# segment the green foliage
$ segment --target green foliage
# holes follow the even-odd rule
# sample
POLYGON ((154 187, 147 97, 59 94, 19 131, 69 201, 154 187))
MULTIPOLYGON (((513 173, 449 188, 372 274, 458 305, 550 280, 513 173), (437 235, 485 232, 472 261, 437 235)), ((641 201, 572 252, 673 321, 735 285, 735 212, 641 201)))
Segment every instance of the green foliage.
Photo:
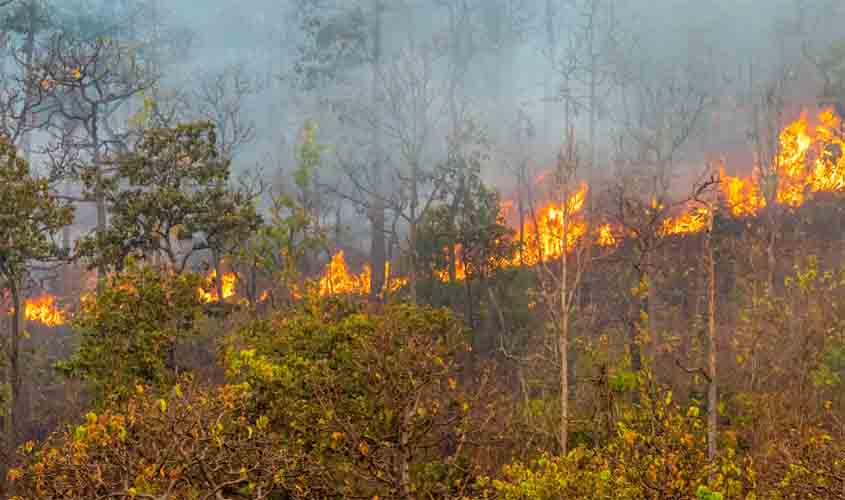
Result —
POLYGON ((501 214, 499 193, 485 186, 480 176, 480 164, 478 159, 453 158, 444 168, 448 185, 455 186, 444 203, 432 208, 420 225, 417 254, 422 258, 427 257, 428 261, 423 260, 420 265, 432 271, 447 273, 452 256, 448 249, 457 248, 455 257, 463 261, 468 279, 490 277, 503 268, 502 263, 512 261, 517 246, 514 240, 514 231, 507 226, 501 214))
POLYGON ((483 497, 513 500, 550 500, 559 498, 593 500, 621 500, 694 498, 714 500, 751 499, 756 486, 754 472, 738 458, 732 448, 726 445, 716 463, 706 464, 706 423, 695 406, 685 409, 673 401, 672 392, 656 387, 650 377, 645 376, 639 407, 626 410, 616 425, 616 434, 605 445, 594 448, 578 447, 564 457, 543 457, 529 465, 517 463, 505 467, 501 478, 482 480, 483 497))
POLYGON ((623 393, 635 391, 638 386, 638 377, 637 373, 627 370, 618 370, 609 377, 609 384, 612 389, 617 392, 623 393))
POLYGON ((81 333, 80 345, 70 359, 59 363, 57 368, 66 375, 80 378, 89 383, 100 403, 112 398, 121 398, 131 392, 136 384, 164 385, 172 382, 175 368, 172 357, 175 346, 180 339, 192 334, 195 322, 202 313, 202 304, 197 289, 204 283, 200 277, 190 274, 176 274, 170 271, 130 262, 127 268, 110 278, 108 284, 99 295, 84 297, 81 314, 74 320, 73 327, 81 333))
POLYGON ((55 199, 50 192, 50 187, 47 180, 33 177, 26 161, 18 156, 15 146, 4 139, 0 139, 0 276, 6 281, 6 285, 18 286, 29 270, 28 265, 33 261, 46 261, 61 257, 64 253, 54 238, 62 228, 72 222, 73 212, 71 207, 55 199))
POLYGON ((273 194, 269 212, 270 220, 256 230, 249 241, 237 254, 237 258, 242 262, 253 265, 278 286, 275 295, 287 295, 297 280, 303 261, 327 244, 325 231, 319 224, 310 205, 317 171, 321 161, 321 155, 328 147, 316 142, 317 127, 315 122, 309 121, 305 123, 303 140, 297 149, 298 165, 293 175, 295 184, 300 192, 299 198, 286 194, 273 194))
POLYGON ((298 165, 294 172, 294 180, 297 187, 301 190, 306 190, 311 188, 312 182, 318 168, 321 163, 322 153, 328 149, 327 146, 317 143, 316 138, 318 128, 316 122, 309 120, 304 124, 302 142, 297 149, 296 154, 298 165))
POLYGON ((94 168, 87 171, 84 179, 91 197, 99 190, 105 191, 110 206, 111 224, 106 230, 83 239, 78 246, 78 252, 89 259, 92 265, 120 266, 128 255, 161 255, 177 270, 183 270, 189 257, 199 251, 211 249, 223 253, 231 246, 237 246, 259 227, 261 220, 248 193, 232 190, 227 184, 230 173, 230 160, 219 157, 214 126, 207 123, 196 123, 167 128, 147 130, 135 151, 118 160, 115 177, 103 180, 94 168))
POLYGON ((420 497, 451 497, 470 484, 469 458, 477 449, 475 437, 481 430, 477 419, 488 410, 476 405, 485 388, 484 379, 468 380, 458 363, 467 350, 465 330, 447 311, 407 306, 391 306, 374 315, 338 303, 313 306, 295 314, 286 313, 251 325, 241 334, 244 345, 233 344, 228 351, 229 375, 249 383, 257 391, 257 410, 265 414, 273 428, 281 429, 289 443, 295 443, 307 464, 307 484, 344 497, 393 498, 405 491, 420 497))

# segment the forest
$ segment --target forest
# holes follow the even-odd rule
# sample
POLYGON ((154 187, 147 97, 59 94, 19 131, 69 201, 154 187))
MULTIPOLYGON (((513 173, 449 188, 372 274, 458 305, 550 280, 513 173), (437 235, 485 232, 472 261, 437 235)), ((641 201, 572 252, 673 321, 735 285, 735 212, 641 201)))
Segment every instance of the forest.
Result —
POLYGON ((0 498, 19 500, 459 499, 464 500, 845 500, 845 2, 828 0, 0 0, 0 498))

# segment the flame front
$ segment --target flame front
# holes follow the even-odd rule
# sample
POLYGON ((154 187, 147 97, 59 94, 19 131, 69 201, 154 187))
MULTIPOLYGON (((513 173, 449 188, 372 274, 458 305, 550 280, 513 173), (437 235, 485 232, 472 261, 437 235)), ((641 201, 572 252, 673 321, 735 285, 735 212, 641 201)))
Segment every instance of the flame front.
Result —
MULTIPOLYGON (((317 282, 318 293, 322 296, 327 296, 339 294, 364 295, 368 294, 371 287, 372 273, 370 265, 364 265, 361 273, 357 275, 350 273, 347 266, 343 250, 338 250, 326 266, 322 275, 317 282)), ((396 292, 407 284, 407 278, 390 276, 390 263, 385 261, 385 278, 384 291, 391 293, 396 292)))
POLYGON ((845 149, 845 142, 841 133, 841 122, 839 118, 830 108, 819 114, 819 124, 816 129, 816 139, 819 145, 819 153, 814 163, 809 182, 810 187, 813 192, 831 192, 845 190, 845 149))
POLYGON ((721 182, 720 186, 728 207, 732 214, 737 217, 754 216, 766 205, 765 197, 761 193, 758 180, 754 177, 746 179, 738 177, 727 176, 721 168, 720 175, 721 182))
POLYGON ((683 213, 681 215, 663 220, 661 227, 660 234, 664 236, 687 234, 700 232, 707 227, 711 213, 710 209, 703 207, 698 207, 694 209, 683 213))
POLYGON ((24 316, 26 320, 42 323, 47 326, 53 327, 65 324, 65 312, 57 306, 55 297, 49 294, 45 294, 35 298, 27 299, 24 305, 24 316))
POLYGON ((775 167, 779 178, 777 197, 778 202, 787 206, 796 207, 800 206, 804 200, 804 192, 806 183, 805 166, 807 155, 813 142, 808 133, 808 127, 806 116, 802 114, 800 118, 785 128, 780 135, 780 151, 776 158, 776 163, 775 167))
POLYGON ((613 233, 612 228, 610 224, 604 224, 598 227, 597 234, 596 242, 599 246, 606 247, 613 247, 617 245, 617 240, 613 233))
MULTIPOLYGON (((777 203, 793 208, 803 205, 807 193, 834 192, 845 190, 845 144, 840 119, 832 109, 825 109, 818 116, 818 123, 814 128, 810 127, 805 113, 782 130, 779 136, 779 148, 773 168, 777 184, 776 199, 777 203)), ((730 177, 722 173, 721 191, 733 215, 738 217, 755 215, 766 206, 766 199, 761 191, 759 179, 760 165, 756 165, 751 178, 730 177)))
MULTIPOLYGON (((206 303, 211 303, 220 302, 215 283, 217 275, 216 271, 212 270, 206 278, 209 285, 210 290, 200 288, 198 291, 201 300, 206 303)), ((224 273, 221 279, 221 289, 223 301, 235 295, 236 290, 237 274, 231 272, 224 273)))
POLYGON ((509 263, 512 266, 523 264, 531 266, 537 264, 542 260, 559 258, 566 252, 570 252, 587 232, 587 225, 579 216, 585 202, 588 189, 587 184, 582 184, 578 191, 568 197, 566 204, 560 203, 550 203, 541 208, 536 215, 536 225, 531 220, 524 228, 524 236, 522 256, 509 263))

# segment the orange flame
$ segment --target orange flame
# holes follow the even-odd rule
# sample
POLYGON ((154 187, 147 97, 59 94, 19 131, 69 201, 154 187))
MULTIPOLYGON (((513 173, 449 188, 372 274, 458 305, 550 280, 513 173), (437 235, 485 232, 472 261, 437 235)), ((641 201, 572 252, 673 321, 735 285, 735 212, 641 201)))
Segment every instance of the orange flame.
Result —
POLYGON ((26 320, 42 323, 47 326, 53 327, 65 324, 66 320, 64 311, 57 306, 55 297, 48 294, 32 298, 26 300, 24 306, 24 316, 26 320))
MULTIPOLYGON (((454 256, 455 260, 454 264, 455 272, 455 281, 465 281, 467 274, 466 266, 463 257, 462 245, 456 244, 454 250, 454 256)), ((449 270, 448 268, 440 270, 436 270, 435 274, 440 281, 447 283, 450 281, 449 270)), ((444 250, 448 253, 448 248, 444 250)))
POLYGON ((765 197, 761 193, 757 179, 753 178, 747 179, 729 176, 724 173, 724 169, 720 169, 721 190, 726 200, 727 205, 733 215, 737 217, 754 216, 766 205, 765 197))
POLYGON ((663 220, 660 231, 660 234, 664 236, 687 234, 700 232, 707 227, 711 213, 710 209, 705 207, 698 207, 690 211, 681 214, 681 215, 663 220))
POLYGON ((599 246, 606 247, 613 247, 617 245, 617 240, 613 233, 612 228, 610 224, 604 224, 598 227, 597 234, 596 242, 599 246))
POLYGON ((805 171, 806 158, 809 150, 814 141, 808 133, 808 126, 806 115, 802 114, 800 118, 788 126, 781 132, 779 141, 780 151, 776 158, 776 168, 779 178, 777 197, 778 202, 787 206, 796 207, 800 206, 804 200, 804 194, 807 178, 805 171))
MULTIPOLYGON (((357 295, 365 295, 369 293, 373 274, 369 265, 364 265, 361 273, 357 275, 350 273, 347 266, 343 250, 339 250, 326 266, 322 275, 317 282, 317 290, 320 296, 325 296, 346 294, 357 295)), ((407 284, 407 278, 390 276, 390 263, 385 261, 385 280, 384 291, 391 293, 396 292, 407 284)))
POLYGON ((841 121, 832 109, 826 109, 819 116, 819 124, 816 129, 816 140, 819 145, 820 152, 814 163, 809 182, 812 192, 825 192, 840 191, 845 189, 845 154, 845 141, 841 133, 841 121))
MULTIPOLYGON (((776 202, 796 209, 805 202, 806 193, 833 192, 845 190, 845 142, 841 128, 841 120, 832 109, 824 109, 818 116, 818 124, 814 129, 810 127, 805 113, 782 130, 779 137, 779 151, 776 157, 774 168, 777 179, 776 202)), ((722 173, 722 192, 733 216, 754 216, 767 204, 763 196, 756 173, 750 178, 729 177, 722 173)))
MULTIPOLYGON (((528 265, 535 265, 543 259, 552 259, 561 257, 563 253, 571 251, 574 247, 587 232, 587 226, 578 216, 584 205, 588 189, 587 184, 582 184, 578 191, 567 198, 566 207, 558 203, 550 203, 540 209, 536 217, 536 225, 530 221, 524 228, 524 247, 521 261, 528 265), (566 226, 566 234, 564 235, 564 226, 566 226)), ((510 265, 519 265, 521 259, 517 259, 510 265)))
MULTIPOLYGON (((213 269, 206 278, 209 283, 210 290, 200 288, 198 291, 201 300, 206 303, 211 303, 220 302, 220 298, 218 295, 215 284, 217 273, 213 269)), ((221 279, 221 289, 223 301, 235 295, 236 290, 237 274, 231 272, 224 273, 221 279)))

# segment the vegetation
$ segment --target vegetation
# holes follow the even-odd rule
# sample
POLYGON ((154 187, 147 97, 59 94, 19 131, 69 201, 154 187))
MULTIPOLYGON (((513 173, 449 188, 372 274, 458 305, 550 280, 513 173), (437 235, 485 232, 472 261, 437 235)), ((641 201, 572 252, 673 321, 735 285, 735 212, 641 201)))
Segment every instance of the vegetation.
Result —
MULTIPOLYGON (((279 60, 290 64, 272 85, 251 61, 193 72, 183 54, 195 55, 157 1, 0 0, 0 328, 0 425, 0 497, 19 500, 99 499, 622 500, 845 500, 845 234, 845 46, 841 39, 842 1, 778 0, 767 18, 754 2, 691 2, 685 12, 633 0, 463 1, 294 0, 266 2, 291 8, 279 60), (754 22, 754 44, 733 43, 713 4, 754 22), (516 58, 544 78, 543 99, 520 89, 516 58)), ((232 28, 255 21, 218 5, 232 28)))

